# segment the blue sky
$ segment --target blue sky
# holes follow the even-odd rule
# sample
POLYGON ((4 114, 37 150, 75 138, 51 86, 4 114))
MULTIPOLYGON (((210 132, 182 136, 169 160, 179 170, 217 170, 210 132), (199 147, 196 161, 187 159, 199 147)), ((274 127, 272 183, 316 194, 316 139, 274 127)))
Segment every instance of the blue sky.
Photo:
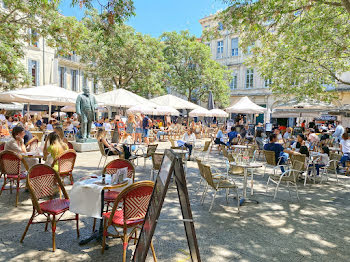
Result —
MULTIPOLYGON (((127 23, 135 28, 139 32, 157 37, 166 31, 179 31, 188 29, 190 32, 198 37, 201 35, 201 26, 198 21, 199 19, 214 13, 219 10, 223 9, 226 5, 220 0, 134 0, 136 11, 136 16, 131 18, 127 23)), ((67 16, 75 16, 79 19, 81 19, 85 11, 78 6, 73 8, 70 6, 71 0, 63 0, 60 6, 60 9, 63 14, 67 16)))

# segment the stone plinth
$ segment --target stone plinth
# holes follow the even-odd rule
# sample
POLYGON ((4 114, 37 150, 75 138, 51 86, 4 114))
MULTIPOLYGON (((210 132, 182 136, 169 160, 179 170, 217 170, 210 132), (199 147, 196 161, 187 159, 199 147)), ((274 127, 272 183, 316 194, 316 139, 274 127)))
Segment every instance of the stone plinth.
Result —
POLYGON ((98 151, 99 149, 98 143, 96 142, 86 142, 82 143, 78 142, 71 142, 73 146, 75 151, 80 152, 98 151))

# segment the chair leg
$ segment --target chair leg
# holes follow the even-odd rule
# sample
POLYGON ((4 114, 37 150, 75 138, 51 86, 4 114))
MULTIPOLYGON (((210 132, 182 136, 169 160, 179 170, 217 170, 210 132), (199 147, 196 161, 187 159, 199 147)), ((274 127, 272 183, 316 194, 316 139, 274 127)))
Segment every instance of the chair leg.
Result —
POLYGON ((4 176, 4 180, 3 185, 1 189, 0 194, 0 196, 5 188, 6 182, 7 184, 7 179, 5 175, 4 176))
POLYGON ((69 173, 71 185, 73 185, 74 182, 73 175, 71 172, 70 175, 69 173))
POLYGON ((216 189, 211 203, 209 210, 209 213, 211 211, 214 201, 216 197, 217 191, 217 189, 216 189))
POLYGON ((101 155, 100 160, 98 165, 98 169, 99 169, 103 156, 104 155, 101 155))
POLYGON ((205 197, 206 197, 207 192, 208 188, 208 184, 207 184, 203 192, 201 200, 201 205, 203 205, 205 197))
POLYGON ((154 248, 153 243, 153 242, 152 240, 150 245, 153 257, 154 262, 157 262, 157 260, 154 248))
POLYGON ((51 223, 52 221, 52 239, 53 251, 57 250, 56 249, 55 237, 56 225, 55 215, 54 214, 51 223))
POLYGON ((124 234, 123 249, 123 262, 126 262, 126 253, 128 245, 128 237, 126 228, 124 228, 124 234))
POLYGON ((226 191, 226 202, 228 205, 228 198, 229 192, 229 188, 227 188, 226 191))
POLYGON ((19 197, 19 191, 20 179, 18 178, 16 182, 17 182, 16 189, 16 201, 15 205, 17 208, 19 197))
POLYGON ((48 224, 50 221, 50 215, 48 215, 47 220, 45 224, 45 232, 46 232, 48 228, 48 224))
POLYGON ((93 223, 92 233, 93 232, 95 232, 96 224, 96 218, 94 218, 93 223))
POLYGON ((278 182, 276 188, 275 187, 274 199, 274 201, 276 197, 278 192, 280 182, 278 182))
POLYGON ((292 198, 291 195, 289 183, 289 181, 287 181, 287 185, 289 194, 289 197, 292 198))
POLYGON ((266 187, 266 193, 268 193, 269 186, 270 178, 269 176, 266 187))
POLYGON ((104 219, 104 226, 103 233, 102 244, 102 248, 101 252, 103 255, 106 245, 106 238, 108 234, 107 227, 107 219, 104 219))
POLYGON ((106 163, 108 157, 106 155, 105 160, 103 165, 103 169, 105 167, 106 163))
POLYGON ((296 193, 298 200, 300 200, 298 192, 298 188, 296 182, 295 185, 296 193))
POLYGON ((79 238, 80 237, 79 226, 79 216, 80 215, 76 214, 76 225, 77 237, 79 238))
POLYGON ((240 201, 238 192, 238 188, 236 186, 235 190, 236 192, 237 204, 238 214, 240 211, 240 201))
POLYGON ((21 238, 20 242, 23 243, 23 241, 25 237, 30 225, 31 225, 35 215, 35 210, 33 207, 33 212, 31 217, 28 222, 24 232, 21 238))

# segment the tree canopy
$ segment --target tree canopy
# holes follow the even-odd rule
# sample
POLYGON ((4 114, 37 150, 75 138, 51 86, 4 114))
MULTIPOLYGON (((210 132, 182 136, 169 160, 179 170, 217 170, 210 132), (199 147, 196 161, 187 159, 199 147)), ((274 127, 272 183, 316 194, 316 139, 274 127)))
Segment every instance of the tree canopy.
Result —
POLYGON ((229 102, 229 81, 231 81, 231 73, 223 66, 211 59, 212 55, 209 48, 201 42, 197 40, 195 36, 191 36, 188 31, 182 31, 181 33, 173 32, 167 32, 162 34, 161 39, 165 46, 164 49, 164 55, 169 67, 168 68, 167 73, 168 85, 172 87, 178 93, 186 96, 190 102, 191 99, 206 101, 208 97, 209 91, 212 91, 215 101, 221 102, 221 106, 226 106, 229 102))
POLYGON ((252 55, 245 61, 248 65, 257 67, 263 78, 272 80, 271 89, 275 93, 287 96, 292 95, 301 98, 307 96, 323 100, 330 100, 333 96, 328 92, 324 92, 327 87, 334 87, 338 84, 350 85, 350 82, 343 77, 343 73, 350 71, 349 57, 350 53, 350 40, 349 36, 350 28, 349 20, 350 16, 350 0, 344 0, 251 0, 224 0, 230 6, 218 16, 219 21, 223 21, 227 29, 240 32, 240 45, 246 53, 253 44, 252 55))

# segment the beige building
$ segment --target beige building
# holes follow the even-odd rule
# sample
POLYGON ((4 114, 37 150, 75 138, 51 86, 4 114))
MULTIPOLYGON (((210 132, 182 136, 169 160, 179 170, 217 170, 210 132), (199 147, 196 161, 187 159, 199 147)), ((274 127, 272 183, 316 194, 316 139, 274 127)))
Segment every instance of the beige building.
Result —
MULTIPOLYGON (((282 101, 270 92, 272 91, 269 88, 269 80, 266 80, 261 77, 257 69, 247 67, 244 62, 249 53, 245 55, 239 47, 239 33, 226 30, 220 22, 215 19, 215 14, 201 19, 199 21, 202 26, 202 31, 212 28, 218 28, 219 37, 204 43, 210 47, 213 57, 213 59, 232 70, 233 80, 230 84, 231 94, 231 105, 242 96, 248 96, 252 101, 261 106, 265 107, 271 111, 282 101)), ((339 99, 338 103, 343 105, 350 104, 350 87, 339 84, 336 88, 336 91, 339 95, 339 99)), ((348 79, 350 82, 350 72, 342 75, 342 79, 348 79)), ((257 117, 257 121, 261 122, 264 120, 262 115, 257 117)), ((292 122, 292 119, 284 119, 283 121, 279 120, 279 122, 284 123, 288 121, 292 122)), ((343 118, 346 122, 350 122, 345 116, 338 116, 338 118, 343 118)), ((269 122, 269 116, 265 116, 265 122, 269 122)))

